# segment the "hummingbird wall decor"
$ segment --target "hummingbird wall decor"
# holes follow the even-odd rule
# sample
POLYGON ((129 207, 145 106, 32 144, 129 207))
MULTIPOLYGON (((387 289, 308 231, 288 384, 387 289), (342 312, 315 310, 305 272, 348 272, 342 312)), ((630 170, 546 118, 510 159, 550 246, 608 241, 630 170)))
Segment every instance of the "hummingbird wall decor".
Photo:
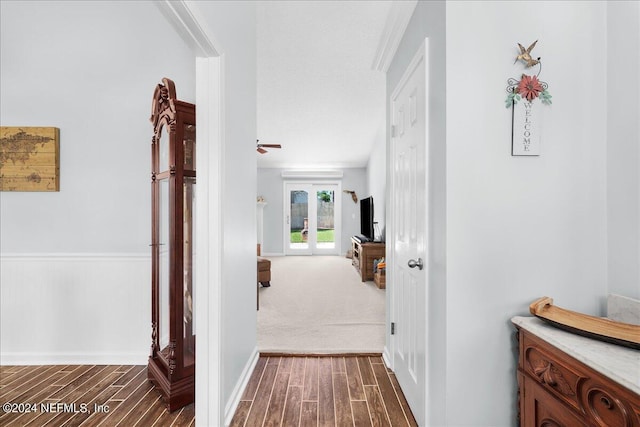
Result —
POLYGON ((548 84, 539 79, 542 68, 541 57, 532 57, 532 52, 539 40, 536 40, 526 48, 522 44, 517 43, 519 51, 515 58, 514 65, 519 62, 523 63, 525 67, 518 69, 519 78, 511 78, 507 80, 508 85, 506 89, 507 95, 505 102, 505 107, 511 110, 511 156, 539 156, 541 152, 541 125, 543 117, 534 100, 539 99, 542 104, 548 105, 552 104, 552 97, 548 90, 548 84), (537 66, 537 72, 528 70, 537 66))
POLYGON ((508 79, 507 96, 505 103, 506 108, 510 108, 523 99, 530 102, 537 98, 539 98, 543 104, 552 105, 552 97, 548 90, 548 84, 538 79, 541 71, 541 58, 534 59, 531 55, 531 52, 539 40, 535 40, 526 50, 523 45, 517 42, 520 52, 516 57, 514 64, 519 61, 524 62, 526 69, 536 65, 540 66, 536 75, 530 75, 522 74, 520 79, 512 78, 508 79))
POLYGON ((533 59, 531 52, 535 46, 538 40, 536 40, 526 49, 519 43, 517 43, 519 47, 521 53, 515 58, 514 65, 519 59, 526 63, 525 68, 529 68, 535 65, 539 64, 541 58, 533 59))

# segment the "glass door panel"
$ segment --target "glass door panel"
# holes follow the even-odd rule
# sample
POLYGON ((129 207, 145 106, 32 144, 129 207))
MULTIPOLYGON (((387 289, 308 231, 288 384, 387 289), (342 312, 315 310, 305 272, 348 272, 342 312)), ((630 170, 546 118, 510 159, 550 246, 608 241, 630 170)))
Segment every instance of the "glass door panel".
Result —
POLYGON ((309 191, 301 187, 293 187, 288 190, 288 204, 289 212, 287 216, 288 223, 286 228, 287 232, 287 243, 289 251, 301 253, 308 251, 309 247, 309 191))
POLYGON ((185 177, 183 189, 184 198, 183 203, 183 295, 183 343, 184 365, 188 366, 194 363, 195 359, 195 333, 193 309, 193 293, 194 289, 193 285, 195 274, 195 235, 193 227, 195 223, 195 178, 185 177))
POLYGON ((185 124, 183 132, 184 132, 183 144, 184 156, 184 166, 186 170, 195 170, 196 168, 195 160, 196 148, 196 142, 195 138, 196 134, 196 129, 195 125, 189 124, 185 124))
POLYGON ((317 200, 316 207, 317 205, 316 214, 317 221, 316 234, 316 247, 319 249, 335 249, 335 191, 329 189, 317 190, 315 191, 317 200))
POLYGON ((169 179, 164 179, 159 181, 159 238, 158 242, 159 258, 159 318, 158 333, 160 350, 166 360, 170 335, 169 324, 170 321, 169 308, 170 261, 169 228, 169 179))
POLYGON ((159 133, 160 136, 158 156, 159 154, 159 166, 158 173, 166 171, 169 169, 169 134, 163 126, 159 133))

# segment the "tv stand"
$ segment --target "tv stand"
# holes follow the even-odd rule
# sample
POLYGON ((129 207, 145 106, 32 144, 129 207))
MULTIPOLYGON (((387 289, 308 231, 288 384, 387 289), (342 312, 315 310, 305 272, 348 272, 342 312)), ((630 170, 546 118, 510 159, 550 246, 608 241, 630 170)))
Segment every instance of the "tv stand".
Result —
POLYGON ((375 259, 380 259, 385 257, 385 243, 375 242, 362 242, 355 236, 351 238, 352 246, 352 264, 359 273, 361 277, 362 282, 374 280, 373 263, 375 259))

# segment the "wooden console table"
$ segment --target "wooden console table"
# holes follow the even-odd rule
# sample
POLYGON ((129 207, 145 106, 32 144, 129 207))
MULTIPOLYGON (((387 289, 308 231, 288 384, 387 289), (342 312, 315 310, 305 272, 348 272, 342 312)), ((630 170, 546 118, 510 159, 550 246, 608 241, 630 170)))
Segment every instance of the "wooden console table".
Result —
POLYGON ((375 259, 380 259, 385 257, 385 244, 383 243, 370 242, 362 243, 353 237, 351 238, 352 246, 352 264, 360 274, 362 282, 374 280, 373 263, 375 259))
POLYGON ((583 337, 560 330, 532 317, 514 317, 512 321, 518 329, 519 351, 518 373, 520 427, 546 426, 559 426, 640 427, 640 353, 631 349, 583 337))

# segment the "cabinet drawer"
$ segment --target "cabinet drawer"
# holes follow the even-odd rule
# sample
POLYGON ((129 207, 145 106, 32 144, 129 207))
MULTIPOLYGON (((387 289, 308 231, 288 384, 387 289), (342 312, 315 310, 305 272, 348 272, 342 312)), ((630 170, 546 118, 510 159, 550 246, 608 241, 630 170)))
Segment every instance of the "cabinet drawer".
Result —
MULTIPOLYGON (((581 400, 588 419, 596 421, 595 425, 604 427, 615 426, 627 427, 636 426, 640 426, 640 421, 639 412, 633 408, 631 400, 627 399, 617 390, 597 379, 588 379, 581 388, 581 400)), ((639 399, 636 397, 635 402, 637 403, 639 399)))
POLYGON ((529 378, 525 378, 524 383, 525 392, 524 401, 524 421, 522 427, 555 426, 588 427, 587 423, 580 419, 580 417, 567 410, 564 405, 559 402, 541 386, 533 380, 529 378))
POLYGON ((579 393, 579 384, 587 378, 579 371, 572 367, 558 355, 552 353, 552 348, 544 346, 540 343, 535 338, 525 335, 523 343, 524 367, 525 372, 545 389, 575 409, 580 411, 579 393))

